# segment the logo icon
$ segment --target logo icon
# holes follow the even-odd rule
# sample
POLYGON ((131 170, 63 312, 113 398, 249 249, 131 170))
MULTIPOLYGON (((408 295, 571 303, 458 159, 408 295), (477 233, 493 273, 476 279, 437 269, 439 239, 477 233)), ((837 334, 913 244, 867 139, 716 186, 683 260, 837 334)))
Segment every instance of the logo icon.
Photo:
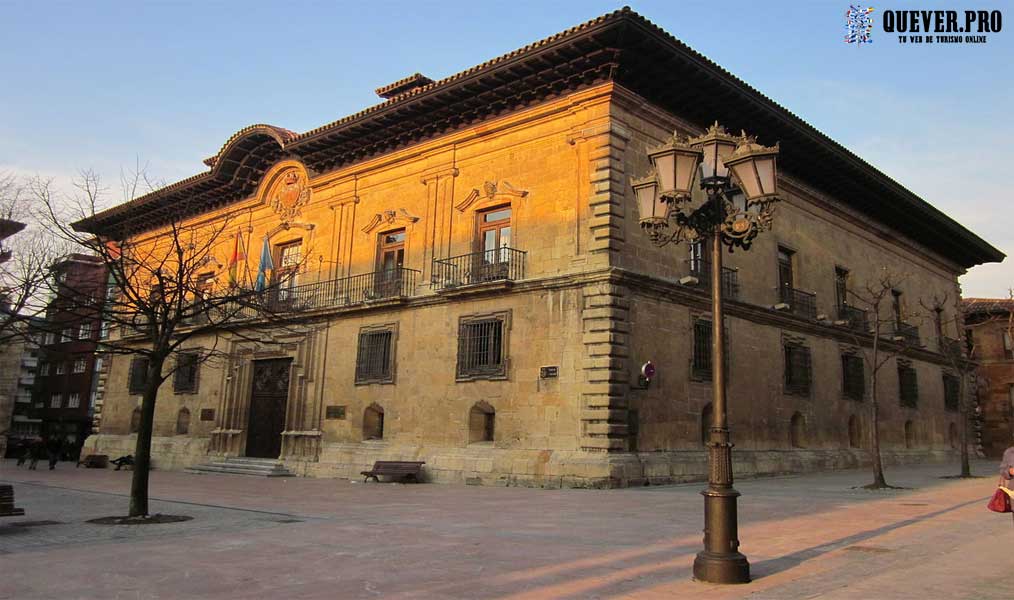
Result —
POLYGON ((845 43, 854 44, 863 44, 872 43, 872 31, 874 21, 872 15, 874 7, 863 7, 855 5, 850 5, 845 14, 846 18, 846 34, 844 39, 845 43))

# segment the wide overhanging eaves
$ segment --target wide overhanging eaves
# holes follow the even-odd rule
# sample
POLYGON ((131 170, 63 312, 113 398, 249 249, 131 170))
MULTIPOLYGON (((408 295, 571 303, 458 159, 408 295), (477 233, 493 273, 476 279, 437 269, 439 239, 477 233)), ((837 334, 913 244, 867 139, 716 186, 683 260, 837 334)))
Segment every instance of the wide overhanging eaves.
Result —
POLYGON ((717 119, 733 131, 745 128, 765 143, 781 142, 780 166, 788 173, 967 268, 980 263, 1002 261, 1004 254, 752 87, 627 8, 603 16, 457 74, 303 134, 284 136, 265 129, 248 132, 211 161, 212 170, 75 224, 83 230, 124 235, 139 227, 145 229, 192 213, 211 210, 250 196, 266 170, 281 157, 297 158, 317 173, 333 170, 606 81, 614 81, 684 119, 703 127, 717 119))

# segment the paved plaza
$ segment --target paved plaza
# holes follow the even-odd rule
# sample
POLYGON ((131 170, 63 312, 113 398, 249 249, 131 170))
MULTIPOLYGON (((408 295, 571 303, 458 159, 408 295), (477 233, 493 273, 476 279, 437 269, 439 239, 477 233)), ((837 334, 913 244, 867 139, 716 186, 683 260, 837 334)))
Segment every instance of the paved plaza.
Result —
POLYGON ((849 598, 1010 598, 1014 553, 1014 527, 1010 516, 989 513, 984 506, 995 485, 995 464, 983 462, 973 467, 983 478, 971 480, 940 479, 956 471, 956 464, 889 469, 888 480, 909 490, 871 492, 852 488, 870 481, 867 470, 739 481, 742 549, 752 562, 753 583, 728 588, 690 581, 692 561, 701 544, 702 484, 611 490, 552 490, 436 485, 365 484, 339 480, 202 475, 157 471, 152 473, 153 512, 192 516, 191 522, 160 525, 110 526, 88 524, 88 518, 125 514, 131 473, 80 469, 62 463, 56 471, 25 471, 6 460, 0 467, 0 482, 13 484, 25 517, 0 519, 0 598, 458 598, 754 598, 758 599, 849 598))

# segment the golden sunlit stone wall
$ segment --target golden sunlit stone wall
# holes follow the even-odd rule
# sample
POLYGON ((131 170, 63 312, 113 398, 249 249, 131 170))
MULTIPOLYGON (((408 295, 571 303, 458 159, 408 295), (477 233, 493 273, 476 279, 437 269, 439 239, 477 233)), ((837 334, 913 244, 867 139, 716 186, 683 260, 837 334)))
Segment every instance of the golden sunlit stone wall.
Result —
MULTIPOLYGON (((291 356, 293 363, 282 456, 294 469, 311 474, 353 476, 379 458, 426 459, 428 475, 437 479, 562 484, 609 478, 606 463, 587 459, 585 449, 609 444, 602 433, 610 427, 585 408, 608 401, 610 383, 588 373, 611 340, 599 307, 608 306, 608 289, 588 277, 609 267, 610 221, 618 182, 610 182, 609 86, 602 86, 347 168, 323 174, 307 173, 297 161, 284 161, 271 168, 255 196, 201 220, 230 220, 215 260, 216 279, 224 285, 235 234, 241 235, 248 259, 239 268, 252 283, 265 236, 272 247, 300 239, 304 252, 299 284, 370 273, 378 270, 378 237, 399 228, 406 231, 404 267, 418 271, 415 295, 403 301, 312 312, 305 323, 278 330, 280 345, 260 347, 240 340, 220 341, 236 359, 202 365, 197 394, 174 394, 171 380, 161 390, 156 413, 155 463, 169 469, 207 460, 210 454, 243 455, 251 360, 291 356), (526 253, 524 279, 511 285, 496 284, 439 292, 430 284, 434 260, 476 251, 477 211, 506 205, 512 207, 512 247, 526 253), (507 378, 500 380, 455 381, 459 317, 488 313, 508 314, 507 378), (360 328, 388 324, 397 327, 394 383, 355 384, 356 342, 360 328), (494 442, 469 443, 469 409, 479 401, 496 410, 494 442), (373 405, 384 410, 384 439, 364 440, 365 410, 373 405), (189 434, 174 434, 178 411, 185 406, 192 416, 189 434), (539 378, 542 366, 558 366, 558 377, 539 378), (343 407, 344 418, 326 419, 327 407, 343 407), (200 421, 201 412, 215 410, 214 421, 200 421)), ((129 452, 131 414, 140 399, 127 393, 130 358, 116 357, 111 367, 100 433, 92 445, 129 452)))

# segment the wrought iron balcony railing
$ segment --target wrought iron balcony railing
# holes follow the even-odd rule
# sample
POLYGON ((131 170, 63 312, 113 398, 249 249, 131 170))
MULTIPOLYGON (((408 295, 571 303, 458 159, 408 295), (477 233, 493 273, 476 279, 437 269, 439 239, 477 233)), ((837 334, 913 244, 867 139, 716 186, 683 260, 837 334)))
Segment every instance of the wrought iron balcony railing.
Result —
POLYGON ((272 286, 264 291, 263 304, 267 310, 277 312, 298 312, 331 307, 346 307, 364 303, 370 301, 408 297, 415 295, 419 271, 400 267, 396 268, 290 287, 272 286))
POLYGON ((810 319, 816 319, 816 294, 792 288, 784 287, 779 287, 779 296, 780 302, 789 306, 789 310, 794 314, 810 319))
POLYGON ((901 337, 906 344, 913 346, 920 346, 920 341, 919 330, 917 326, 906 323, 901 322, 895 323, 893 333, 896 338, 901 337))
POLYGON ((845 305, 838 307, 838 314, 839 320, 844 322, 845 326, 851 329, 865 333, 869 331, 869 325, 866 311, 861 309, 845 305))
MULTIPOLYGON (((710 290, 711 282, 711 262, 699 259, 687 259, 690 269, 690 274, 697 279, 702 289, 710 290)), ((722 266, 722 290, 724 298, 736 300, 739 298, 738 270, 722 266)))
POLYGON ((943 336, 939 338, 939 352, 950 357, 960 357, 962 353, 961 343, 958 340, 943 336))
POLYGON ((515 281, 524 278, 526 252, 506 247, 478 252, 447 258, 433 260, 431 280, 434 289, 446 289, 469 285, 498 281, 515 281))

